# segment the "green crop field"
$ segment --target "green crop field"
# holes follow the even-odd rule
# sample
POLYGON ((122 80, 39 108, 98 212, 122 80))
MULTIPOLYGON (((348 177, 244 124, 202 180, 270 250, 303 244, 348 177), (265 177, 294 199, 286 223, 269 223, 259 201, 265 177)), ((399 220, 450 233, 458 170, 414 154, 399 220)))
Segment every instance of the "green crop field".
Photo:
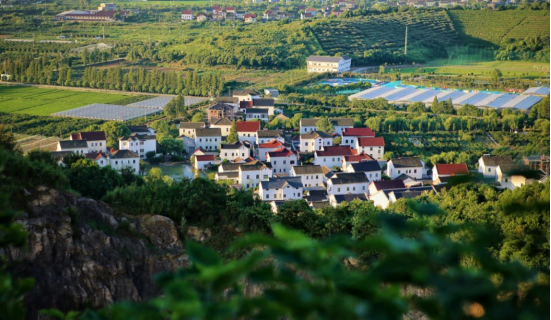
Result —
POLYGON ((0 112, 21 113, 35 115, 49 115, 53 113, 84 106, 93 103, 114 103, 129 97, 126 95, 76 91, 55 89, 45 89, 32 87, 18 86, 0 86, 0 112))
POLYGON ((449 13, 451 19, 462 40, 467 43, 478 44, 490 43, 495 45, 499 45, 505 43, 510 40, 521 39, 532 36, 549 36, 549 10, 508 10, 502 11, 472 10, 450 10, 449 13))

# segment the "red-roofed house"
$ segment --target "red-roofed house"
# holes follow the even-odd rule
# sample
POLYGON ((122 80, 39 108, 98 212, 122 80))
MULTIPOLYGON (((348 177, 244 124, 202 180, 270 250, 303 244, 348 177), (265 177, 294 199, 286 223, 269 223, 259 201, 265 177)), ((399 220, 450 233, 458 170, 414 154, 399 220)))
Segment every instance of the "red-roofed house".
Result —
POLYGON ((214 164, 215 164, 216 160, 215 155, 211 154, 209 155, 199 155, 195 156, 195 161, 194 168, 197 170, 204 170, 214 164))
POLYGON ((318 11, 318 9, 313 8, 309 8, 304 11, 308 13, 313 13, 315 15, 318 11))
POLYGON ((375 132, 374 132, 369 128, 345 128, 342 132, 342 140, 341 145, 346 145, 350 146, 355 147, 358 138, 367 137, 375 137, 375 132))
POLYGON ((346 155, 343 157, 342 166, 342 170, 345 171, 349 164, 362 162, 365 161, 373 161, 374 159, 370 156, 364 153, 360 153, 362 154, 352 155, 346 155))
POLYGON ((228 14, 229 13, 235 14, 236 12, 236 11, 235 7, 226 7, 225 10, 228 14))
POLYGON ((267 157, 267 153, 273 151, 277 150, 283 147, 285 147, 285 144, 278 140, 274 139, 266 143, 262 143, 258 145, 258 157, 260 161, 266 161, 267 157))
POLYGON ((354 149, 349 146, 327 146, 322 150, 318 150, 314 152, 314 165, 320 165, 328 167, 328 168, 341 167, 344 156, 356 155, 359 153, 354 149))
POLYGON ((289 174, 292 167, 298 164, 298 159, 296 154, 288 149, 284 147, 274 151, 268 152, 266 157, 268 162, 270 162, 272 166, 273 174, 289 174))
POLYGON ((86 158, 90 159, 97 163, 99 167, 105 167, 108 163, 108 161, 106 155, 102 153, 98 152, 90 152, 92 153, 87 153, 85 154, 86 158))
POLYGON ((261 130, 260 129, 260 122, 258 121, 238 121, 236 123, 239 139, 241 142, 247 141, 253 144, 255 143, 257 135, 257 131, 261 130))
POLYGON ((212 9, 213 16, 214 15, 218 14, 222 11, 221 7, 217 6, 213 6, 212 9))
POLYGON ((193 14, 191 10, 183 10, 181 14, 181 21, 189 21, 193 20, 193 14))
POLYGON ((440 178, 445 177, 449 177, 461 175, 465 175, 470 174, 466 164, 436 164, 432 171, 432 178, 434 182, 440 178))
POLYGON ((87 142, 88 148, 88 152, 105 152, 107 148, 106 135, 104 131, 96 131, 92 132, 82 132, 71 134, 70 140, 83 140, 87 142))
POLYGON ((383 137, 362 137, 358 138, 355 145, 358 152, 365 153, 372 157, 373 159, 378 160, 382 160, 384 153, 384 147, 385 145, 383 137))
POLYGON ((256 14, 245 14, 244 17, 244 22, 247 23, 255 23, 256 21, 256 14))

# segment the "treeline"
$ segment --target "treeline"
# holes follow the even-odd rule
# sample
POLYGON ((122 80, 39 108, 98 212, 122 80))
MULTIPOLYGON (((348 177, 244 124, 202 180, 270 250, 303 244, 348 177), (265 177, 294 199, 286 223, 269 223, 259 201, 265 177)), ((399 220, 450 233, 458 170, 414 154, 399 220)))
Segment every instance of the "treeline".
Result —
MULTIPOLYGON (((115 90, 170 94, 178 94, 202 96, 217 96, 223 91, 225 83, 221 73, 208 73, 200 76, 196 71, 189 71, 185 74, 177 71, 166 71, 154 70, 150 72, 143 68, 137 70, 131 69, 127 71, 119 67, 106 69, 87 67, 79 79, 70 67, 61 61, 50 62, 44 55, 41 59, 35 59, 28 57, 24 57, 13 60, 9 59, 0 61, 1 71, 11 75, 11 81, 18 82, 80 87, 115 90)), ((83 60, 90 59, 90 55, 83 56, 83 60)))

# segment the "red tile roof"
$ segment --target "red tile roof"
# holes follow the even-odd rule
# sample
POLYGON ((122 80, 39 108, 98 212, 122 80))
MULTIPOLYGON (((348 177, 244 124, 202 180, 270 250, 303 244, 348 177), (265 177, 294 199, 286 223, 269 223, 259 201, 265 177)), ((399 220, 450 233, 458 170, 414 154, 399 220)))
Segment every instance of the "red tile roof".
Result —
POLYGON ((239 122, 236 122, 237 130, 239 132, 257 132, 259 129, 260 131, 260 122, 256 121, 249 121, 241 122, 243 121, 239 122))
POLYGON ((244 18, 256 18, 256 14, 246 14, 245 13, 244 18))
POLYGON ((198 152, 205 153, 206 153, 206 149, 205 151, 202 147, 197 148, 196 150, 194 150, 193 154, 200 153, 198 152))
POLYGON ((315 152, 317 156, 339 156, 352 155, 356 155, 358 151, 354 149, 349 146, 325 146, 323 151, 315 151, 315 152))
POLYGON ((469 172, 466 164, 436 164, 435 166, 437 171, 439 175, 455 175, 468 174, 469 172))
POLYGON ((242 109, 247 108, 252 108, 253 106, 253 101, 240 101, 240 106, 238 106, 242 109))
POLYGON ((196 157, 196 161, 214 161, 215 159, 215 155, 197 155, 196 157))
POLYGON ((343 131, 342 135, 345 136, 368 137, 375 137, 375 132, 374 132, 369 128, 345 128, 343 131))
POLYGON ((190 10, 184 10, 183 9, 182 14, 192 14, 192 11, 190 10))
POLYGON ((271 152, 268 152, 269 157, 288 157, 295 154, 293 152, 284 147, 282 148, 281 148, 271 152))
POLYGON ((259 148, 276 148, 281 147, 284 145, 278 140, 274 139, 266 143, 259 144, 259 148))
POLYGON ((106 135, 104 131, 95 131, 91 132, 83 132, 72 134, 71 135, 71 140, 82 140, 91 141, 106 140, 106 135))
POLYGON ((344 156, 344 160, 348 162, 352 162, 369 161, 374 160, 372 157, 364 153, 357 155, 348 155, 344 156))
POLYGON ((93 152, 91 153, 87 153, 85 154, 86 158, 87 158, 91 159, 95 161, 102 157, 104 157, 106 156, 99 152, 93 152))
POLYGON ((226 11, 231 10, 235 10, 235 8, 233 7, 226 7, 225 9, 226 11))
POLYGON ((382 137, 365 137, 363 138, 359 138, 358 141, 359 146, 363 147, 380 146, 385 146, 384 138, 382 137))

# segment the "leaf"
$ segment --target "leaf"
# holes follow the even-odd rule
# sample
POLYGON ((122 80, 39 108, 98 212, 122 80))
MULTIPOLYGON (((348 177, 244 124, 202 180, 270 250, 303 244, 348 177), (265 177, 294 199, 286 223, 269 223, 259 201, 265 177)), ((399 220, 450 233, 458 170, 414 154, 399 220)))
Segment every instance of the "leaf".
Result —
POLYGON ((191 261, 196 264, 200 266, 218 266, 222 264, 222 260, 219 254, 211 248, 204 246, 192 241, 189 241, 186 247, 187 248, 187 252, 191 261))

